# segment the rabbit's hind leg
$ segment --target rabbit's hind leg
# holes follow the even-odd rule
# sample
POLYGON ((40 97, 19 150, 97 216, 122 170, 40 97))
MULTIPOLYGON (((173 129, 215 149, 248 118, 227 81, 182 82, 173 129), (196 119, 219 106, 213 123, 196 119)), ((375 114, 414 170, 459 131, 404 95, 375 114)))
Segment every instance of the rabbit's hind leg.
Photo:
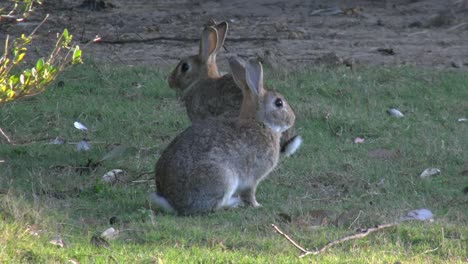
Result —
POLYGON ((191 174, 188 178, 189 182, 187 186, 188 192, 184 196, 188 198, 186 206, 182 209, 187 213, 199 213, 212 211, 224 208, 230 208, 238 206, 241 202, 241 199, 235 195, 238 187, 238 178, 231 169, 226 168, 220 164, 215 164, 210 163, 206 164, 200 164, 191 174))

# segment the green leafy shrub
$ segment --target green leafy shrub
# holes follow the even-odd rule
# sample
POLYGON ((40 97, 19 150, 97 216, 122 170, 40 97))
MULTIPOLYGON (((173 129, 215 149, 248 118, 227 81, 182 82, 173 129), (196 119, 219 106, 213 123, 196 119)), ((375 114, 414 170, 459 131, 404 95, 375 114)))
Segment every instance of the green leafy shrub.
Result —
MULTIPOLYGON (((46 17, 32 33, 28 36, 23 34, 19 37, 11 41, 8 35, 6 38, 4 51, 0 59, 0 104, 27 96, 35 95, 44 91, 46 87, 50 84, 65 67, 73 64, 82 63, 81 55, 81 51, 78 45, 72 44, 72 37, 66 28, 61 34, 57 34, 57 39, 53 49, 48 57, 38 59, 34 67, 26 69, 20 69, 19 65, 26 56, 28 48, 31 44, 33 36, 37 30, 47 19, 48 15, 46 17)), ((38 0, 16 0, 8 15, 2 15, 6 9, 0 9, 0 18, 8 17, 12 17, 17 21, 22 21, 32 10, 32 5, 35 3, 41 4, 38 0), (19 12, 22 19, 14 15, 19 12)))
POLYGON ((0 103, 17 99, 26 96, 31 96, 43 92, 45 89, 67 65, 73 64, 82 63, 81 56, 81 51, 78 45, 71 46, 72 37, 66 28, 62 34, 58 35, 54 48, 47 59, 41 58, 37 60, 34 67, 23 70, 16 74, 12 72, 25 57, 27 50, 27 46, 31 43, 32 35, 26 36, 24 34, 20 37, 13 40, 11 50, 9 47, 9 38, 7 37, 5 43, 5 49, 3 55, 0 59, 0 103))

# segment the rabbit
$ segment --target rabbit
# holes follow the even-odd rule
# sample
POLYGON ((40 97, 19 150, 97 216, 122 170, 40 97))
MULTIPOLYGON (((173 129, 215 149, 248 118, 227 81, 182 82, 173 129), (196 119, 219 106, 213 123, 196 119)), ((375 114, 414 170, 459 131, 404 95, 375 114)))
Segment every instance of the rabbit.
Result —
MULTIPOLYGON (((228 29, 228 25, 225 21, 213 26, 205 27, 202 33, 199 50, 199 54, 183 58, 169 76, 168 81, 170 87, 175 90, 180 96, 185 105, 189 119, 193 122, 213 117, 236 117, 239 115, 242 101, 242 91, 237 87, 231 74, 221 75, 220 76, 216 62, 216 56, 223 47, 228 29)), ((281 153, 286 156, 290 156, 298 149, 302 142, 302 138, 295 134, 294 127, 283 133, 280 143, 281 147, 281 153)))
POLYGON ((257 60, 251 60, 246 63, 238 57, 229 58, 229 63, 235 83, 242 89, 243 99, 239 116, 235 118, 210 118, 196 122, 176 137, 163 152, 156 164, 155 171, 156 192, 150 193, 150 200, 153 205, 166 211, 186 215, 211 212, 224 208, 231 208, 243 205, 257 207, 261 206, 257 201, 255 197, 257 186, 275 167, 279 161, 280 149, 279 144, 281 133, 293 126, 295 121, 295 114, 281 94, 273 91, 266 90, 263 85, 263 71, 262 66, 257 60))
POLYGON ((180 95, 185 105, 189 119, 193 122, 211 117, 223 116, 230 117, 234 117, 239 113, 240 103, 242 100, 242 92, 235 84, 230 74, 220 76, 216 62, 216 55, 223 46, 228 26, 227 22, 223 22, 213 27, 207 27, 203 30, 198 54, 181 59, 181 60, 171 74, 168 80, 169 86, 175 90, 180 95))

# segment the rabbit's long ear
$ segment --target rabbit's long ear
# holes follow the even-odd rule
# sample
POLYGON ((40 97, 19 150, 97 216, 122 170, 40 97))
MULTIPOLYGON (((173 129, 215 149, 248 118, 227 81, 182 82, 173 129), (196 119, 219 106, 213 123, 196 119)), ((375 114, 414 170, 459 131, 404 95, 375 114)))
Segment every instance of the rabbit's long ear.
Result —
POLYGON ((221 50, 224 44, 224 40, 225 41, 228 29, 228 23, 226 22, 221 22, 214 27, 216 28, 218 35, 218 41, 217 45, 216 52, 217 53, 221 50))
POLYGON ((261 64, 258 60, 254 59, 250 59, 247 63, 245 69, 245 73, 246 83, 248 87, 252 92, 258 96, 262 95, 264 93, 263 82, 263 69, 261 64))
POLYGON ((229 58, 229 64, 232 74, 234 80, 238 87, 243 90, 247 89, 246 78, 245 62, 240 58, 236 56, 234 56, 229 58))
POLYGON ((218 37, 217 30, 212 27, 208 27, 203 30, 201 39, 200 44, 199 52, 199 56, 202 62, 206 62, 212 54, 216 51, 218 41, 218 37))

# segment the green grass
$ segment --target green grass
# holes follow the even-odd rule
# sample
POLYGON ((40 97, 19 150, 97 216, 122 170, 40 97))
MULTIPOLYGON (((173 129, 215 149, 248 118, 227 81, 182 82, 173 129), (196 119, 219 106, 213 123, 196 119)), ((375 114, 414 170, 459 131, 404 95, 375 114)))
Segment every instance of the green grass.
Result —
POLYGON ((365 68, 352 71, 342 68, 330 70, 318 68, 287 74, 266 72, 266 82, 282 92, 296 111, 298 132, 304 137, 303 147, 291 158, 282 160, 278 167, 259 187, 257 197, 263 208, 257 209, 247 208, 189 217, 179 217, 150 212, 145 201, 147 192, 154 189, 151 172, 159 154, 175 135, 189 125, 184 109, 166 83, 165 74, 148 67, 129 68, 89 63, 64 74, 60 78, 64 85, 55 84, 45 93, 29 99, 6 104, 0 107, 0 126, 18 145, 8 145, 2 137, 0 150, 0 204, 0 262, 17 263, 65 263, 68 259, 84 263, 282 263, 290 262, 323 263, 462 263, 468 259, 467 235, 468 195, 463 193, 468 184, 468 176, 460 174, 468 162, 468 124, 456 122, 457 118, 468 115, 468 76, 461 72, 401 67, 386 68, 382 67, 365 68), (435 215, 435 222, 407 222, 334 247, 320 255, 297 258, 299 252, 269 227, 274 222, 304 247, 311 249, 318 248, 330 241, 353 233, 356 228, 392 222, 407 211, 418 208, 429 208, 435 215), (120 220, 113 226, 122 232, 118 238, 109 242, 110 248, 95 247, 90 243, 91 237, 110 227, 109 219, 114 216, 120 220), (121 183, 109 187, 99 181, 104 172, 118 168, 127 172, 121 183), (89 168, 104 156, 115 143, 125 146, 126 151, 89 168), (92 142, 91 152, 76 152, 74 143, 85 137, 92 142), (441 168, 441 175, 422 180, 418 175, 427 167, 441 168), (369 150, 387 149, 395 155, 386 160, 369 156, 369 150), (406 114, 400 119, 388 116, 384 110, 395 106, 406 114), (65 241, 65 248, 57 248, 48 242, 58 235, 65 241), (73 128, 73 121, 80 121, 90 129, 85 133, 73 128), (67 139, 67 144, 58 145, 47 144, 57 136, 67 139), (357 136, 366 138, 364 144, 352 144, 357 136), (31 235, 27 230, 28 226, 40 231, 38 236, 31 235), (320 213, 326 217, 318 226, 315 216, 320 213))

